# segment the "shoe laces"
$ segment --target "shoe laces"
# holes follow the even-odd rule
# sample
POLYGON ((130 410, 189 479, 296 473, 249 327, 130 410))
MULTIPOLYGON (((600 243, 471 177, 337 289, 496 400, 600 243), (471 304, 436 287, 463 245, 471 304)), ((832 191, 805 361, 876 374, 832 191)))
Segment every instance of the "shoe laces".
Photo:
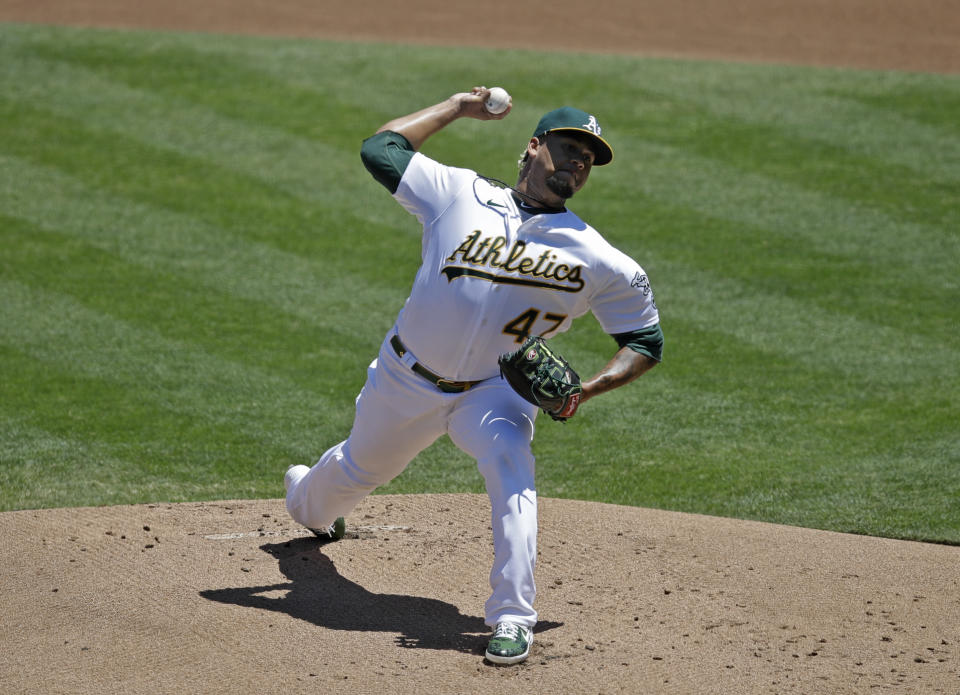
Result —
POLYGON ((497 624, 496 628, 493 635, 494 638, 505 637, 515 641, 519 639, 521 626, 508 622, 502 622, 497 624))

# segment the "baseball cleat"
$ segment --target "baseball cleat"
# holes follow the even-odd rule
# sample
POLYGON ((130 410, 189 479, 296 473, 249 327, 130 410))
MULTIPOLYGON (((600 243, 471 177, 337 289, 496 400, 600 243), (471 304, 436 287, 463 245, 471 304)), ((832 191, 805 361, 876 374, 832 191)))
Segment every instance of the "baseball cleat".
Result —
MULTIPOLYGON (((345 521, 344 517, 338 517, 329 527, 319 529, 307 527, 315 536, 324 541, 334 541, 342 539, 345 534, 345 521)), ((284 477, 284 486, 286 491, 289 491, 292 486, 298 484, 301 479, 310 471, 310 467, 303 465, 293 465, 288 468, 284 477)))
POLYGON ((338 517, 331 525, 323 529, 308 528, 312 533, 322 540, 327 541, 334 541, 342 539, 345 534, 345 521, 344 517, 338 517))
POLYGON ((497 624, 492 637, 489 642, 485 655, 486 659, 497 664, 514 664, 524 661, 528 656, 533 640, 533 633, 531 629, 509 622, 502 622, 497 624))

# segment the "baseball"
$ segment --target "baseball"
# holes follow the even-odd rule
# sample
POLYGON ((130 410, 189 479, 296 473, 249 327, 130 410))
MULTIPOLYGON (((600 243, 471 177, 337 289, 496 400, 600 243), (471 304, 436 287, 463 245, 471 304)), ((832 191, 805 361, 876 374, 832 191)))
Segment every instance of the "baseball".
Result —
POLYGON ((490 91, 489 95, 485 103, 485 107, 488 112, 492 114, 499 114, 503 112, 509 107, 511 100, 509 93, 504 89, 500 87, 492 87, 490 91))

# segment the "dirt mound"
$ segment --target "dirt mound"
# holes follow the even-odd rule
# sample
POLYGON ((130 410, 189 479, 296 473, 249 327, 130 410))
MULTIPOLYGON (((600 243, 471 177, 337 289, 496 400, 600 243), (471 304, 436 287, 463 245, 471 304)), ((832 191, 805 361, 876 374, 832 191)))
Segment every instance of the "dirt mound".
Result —
POLYGON ((519 667, 493 667, 481 659, 489 632, 481 619, 491 555, 488 500, 479 494, 369 497, 348 519, 348 538, 325 546, 289 519, 280 500, 25 511, 0 514, 4 568, 0 670, 4 693, 172 693, 297 692, 488 693, 509 687, 544 693, 859 693, 888 690, 916 693, 959 692, 960 591, 957 576, 960 548, 872 538, 620 506, 542 499, 538 605, 541 620, 530 660, 519 667))

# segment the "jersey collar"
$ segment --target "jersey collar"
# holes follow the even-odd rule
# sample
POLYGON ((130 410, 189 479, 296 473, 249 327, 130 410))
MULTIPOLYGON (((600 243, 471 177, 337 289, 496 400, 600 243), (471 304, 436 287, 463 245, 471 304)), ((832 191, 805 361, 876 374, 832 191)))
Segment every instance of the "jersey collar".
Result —
POLYGON ((567 212, 566 207, 538 207, 532 206, 525 202, 521 196, 514 192, 511 193, 511 194, 518 208, 525 213, 534 215, 541 214, 554 214, 567 212))

